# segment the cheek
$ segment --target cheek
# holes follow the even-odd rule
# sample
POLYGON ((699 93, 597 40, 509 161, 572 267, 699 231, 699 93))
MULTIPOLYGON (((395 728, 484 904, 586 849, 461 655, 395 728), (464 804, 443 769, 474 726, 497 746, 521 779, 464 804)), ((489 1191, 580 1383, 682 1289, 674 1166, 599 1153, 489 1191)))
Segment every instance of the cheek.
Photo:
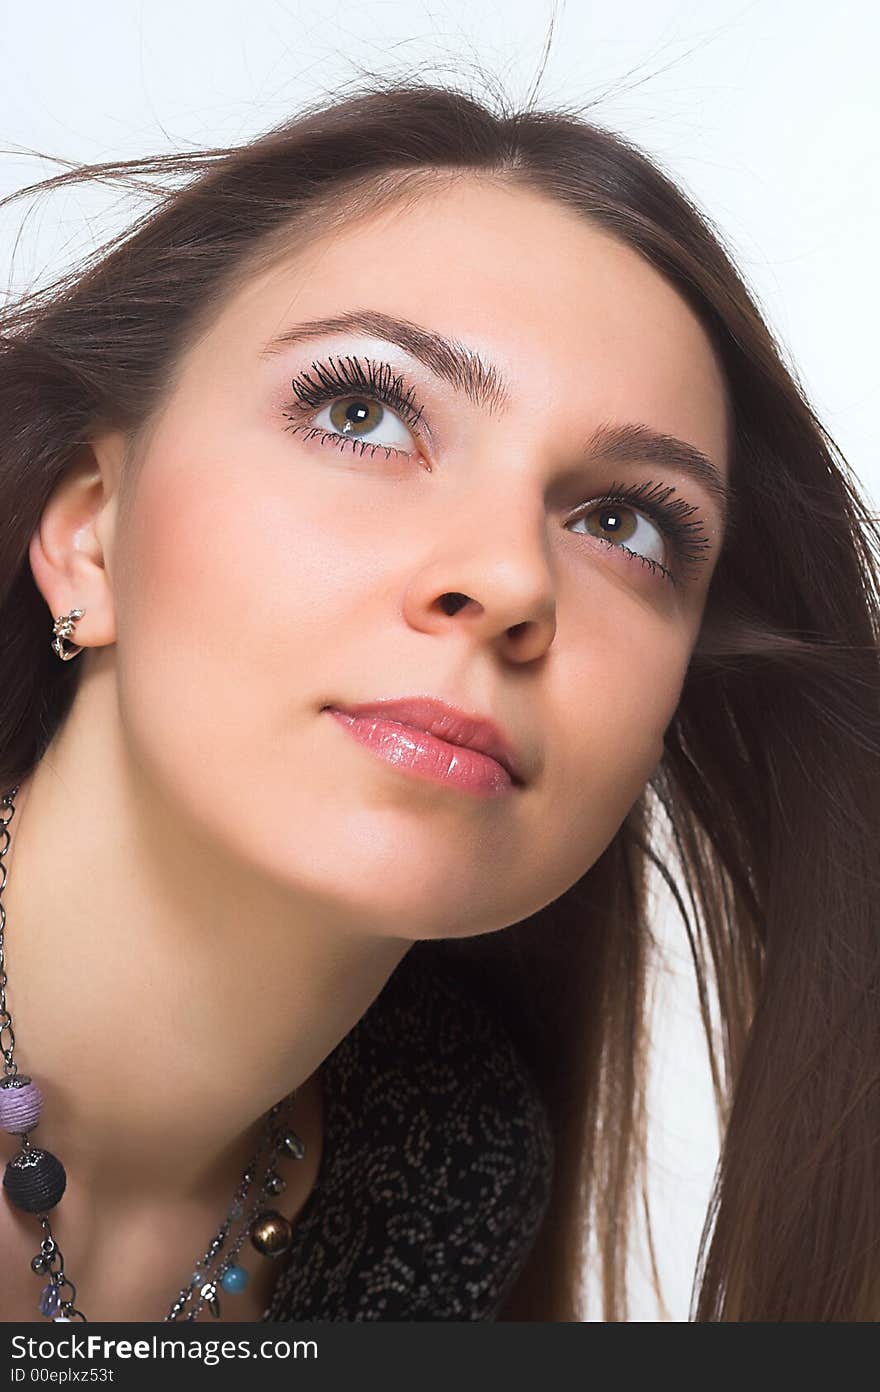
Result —
POLYGON ((121 714, 129 735, 184 795, 187 779, 200 807, 211 797, 232 797, 242 777, 258 775, 261 753, 268 760, 299 712, 319 702, 333 649, 339 645, 340 618, 351 612, 359 584, 355 551, 336 540, 333 566, 327 566, 327 530, 336 525, 332 517, 316 518, 307 498, 249 487, 247 468, 220 467, 210 474, 168 455, 146 461, 126 532, 118 541, 127 563, 117 591, 118 625, 117 659, 121 714))
POLYGON ((267 473, 254 485, 259 459, 236 454, 233 463, 215 447, 210 467, 199 467, 199 451, 163 456, 146 463, 121 548, 126 561, 119 627, 132 643, 178 673, 214 673, 207 692, 218 698, 234 693, 253 672, 254 680, 282 662, 287 681, 303 667, 310 643, 329 640, 333 620, 338 620, 358 585, 358 560, 349 536, 340 536, 340 517, 312 491, 267 473))
POLYGON ((545 769, 546 786, 552 791, 552 804, 546 826, 548 848, 558 848, 557 879, 564 889, 574 883, 606 849, 645 787, 663 754, 663 735, 677 707, 690 655, 687 631, 673 631, 668 622, 652 618, 624 637, 627 627, 619 622, 604 635, 600 624, 592 627, 589 642, 579 649, 590 656, 559 671, 559 693, 554 703, 556 728, 563 732, 545 769))

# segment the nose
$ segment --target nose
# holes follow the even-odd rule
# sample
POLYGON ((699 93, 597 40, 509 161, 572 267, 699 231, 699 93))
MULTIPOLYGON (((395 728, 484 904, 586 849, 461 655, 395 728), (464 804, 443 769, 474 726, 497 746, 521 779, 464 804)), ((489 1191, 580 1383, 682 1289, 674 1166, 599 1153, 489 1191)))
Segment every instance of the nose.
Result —
POLYGON ((443 515, 431 535, 431 555, 412 578, 405 597, 405 616, 415 628, 438 631, 453 622, 466 625, 475 640, 503 641, 507 655, 524 662, 541 655, 552 642, 556 632, 556 584, 548 546, 543 494, 537 483, 508 478, 503 486, 470 491, 452 507, 443 506, 443 515))

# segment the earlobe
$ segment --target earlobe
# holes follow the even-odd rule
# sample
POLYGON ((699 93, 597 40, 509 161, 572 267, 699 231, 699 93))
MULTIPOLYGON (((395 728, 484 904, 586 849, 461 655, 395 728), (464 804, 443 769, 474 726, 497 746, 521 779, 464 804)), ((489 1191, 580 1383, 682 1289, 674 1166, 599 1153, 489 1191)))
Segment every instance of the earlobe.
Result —
POLYGON ((76 636, 88 646, 98 646, 115 641, 115 613, 111 584, 110 561, 117 496, 106 497, 104 476, 90 448, 85 446, 58 484, 49 499, 29 543, 29 559, 34 580, 50 611, 49 622, 77 607, 88 611, 76 636))

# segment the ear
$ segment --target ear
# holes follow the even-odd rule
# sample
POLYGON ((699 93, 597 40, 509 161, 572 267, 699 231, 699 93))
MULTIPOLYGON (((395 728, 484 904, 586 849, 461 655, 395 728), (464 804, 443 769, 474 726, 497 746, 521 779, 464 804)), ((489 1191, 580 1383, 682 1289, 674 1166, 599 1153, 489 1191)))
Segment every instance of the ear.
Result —
POLYGON ((83 646, 103 646, 116 641, 116 621, 112 579, 116 515, 127 442, 124 432, 110 431, 81 446, 51 495, 28 547, 33 577, 49 608, 52 621, 76 607, 86 611, 76 627, 74 641, 83 646))

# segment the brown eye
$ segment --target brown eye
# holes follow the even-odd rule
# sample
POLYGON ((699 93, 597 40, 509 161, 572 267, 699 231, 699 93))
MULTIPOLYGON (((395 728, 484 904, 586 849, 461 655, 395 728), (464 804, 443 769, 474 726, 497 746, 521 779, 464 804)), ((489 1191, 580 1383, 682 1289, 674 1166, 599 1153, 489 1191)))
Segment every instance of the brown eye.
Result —
POLYGON ((636 509, 617 502, 605 502, 579 515, 574 521, 586 523, 586 533, 599 539, 625 548, 636 553, 647 561, 652 561, 659 564, 663 562, 665 547, 663 538, 658 528, 636 509))
POLYGON ((375 428, 381 421, 385 413, 381 403, 361 398, 342 398, 332 404, 329 410, 330 422, 334 428, 348 434, 359 434, 365 429, 375 428))
POLYGON ((314 427, 379 446, 405 451, 414 449, 415 445, 410 432, 394 412, 378 401, 366 396, 352 395, 337 398, 328 404, 312 418, 314 427))

